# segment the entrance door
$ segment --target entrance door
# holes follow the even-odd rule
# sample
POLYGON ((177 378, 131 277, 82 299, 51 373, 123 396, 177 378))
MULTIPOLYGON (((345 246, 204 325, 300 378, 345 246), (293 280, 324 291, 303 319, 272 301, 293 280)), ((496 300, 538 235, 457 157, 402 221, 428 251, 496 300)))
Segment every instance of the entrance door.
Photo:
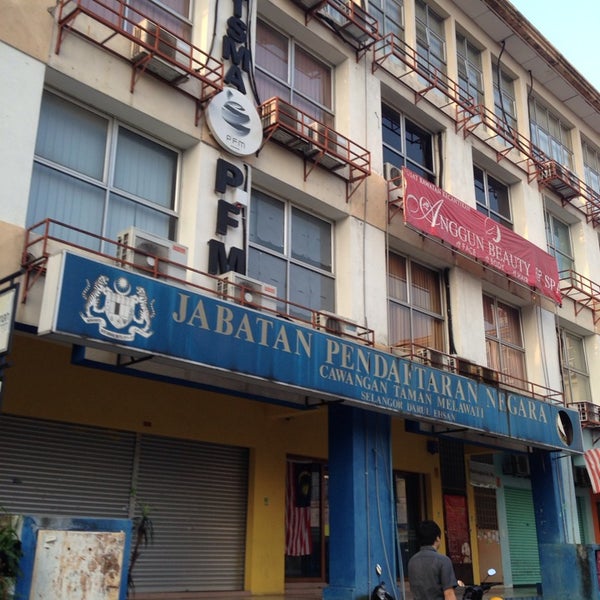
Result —
POLYGON ((422 487, 423 483, 422 475, 417 473, 401 472, 394 472, 394 483, 398 546, 400 555, 402 572, 406 573, 409 558, 419 550, 417 535, 416 531, 418 523, 424 518, 422 487))
POLYGON ((286 582, 327 581, 328 548, 329 532, 327 489, 327 469, 325 464, 319 461, 310 459, 288 459, 286 481, 286 520, 285 525, 286 541, 285 574, 286 582))

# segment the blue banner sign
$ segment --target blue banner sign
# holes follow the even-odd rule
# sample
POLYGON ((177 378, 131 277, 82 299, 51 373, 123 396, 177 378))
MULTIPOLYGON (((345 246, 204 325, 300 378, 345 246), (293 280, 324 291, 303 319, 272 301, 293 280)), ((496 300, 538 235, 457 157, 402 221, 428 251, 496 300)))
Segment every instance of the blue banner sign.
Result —
POLYGON ((434 368, 270 315, 202 294, 191 288, 177 286, 66 252, 49 260, 40 333, 64 335, 181 360, 190 363, 215 367, 311 391, 317 395, 342 399, 404 417, 471 429, 497 436, 513 438, 551 449, 582 452, 581 428, 577 411, 482 383, 478 381, 434 368))

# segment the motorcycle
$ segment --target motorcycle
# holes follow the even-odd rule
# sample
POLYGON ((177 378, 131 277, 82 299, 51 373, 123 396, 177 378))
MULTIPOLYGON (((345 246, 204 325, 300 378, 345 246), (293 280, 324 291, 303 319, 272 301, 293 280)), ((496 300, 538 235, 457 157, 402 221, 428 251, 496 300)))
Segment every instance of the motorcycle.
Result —
POLYGON ((381 579, 382 572, 382 568, 378 563, 375 568, 377 574, 379 578, 379 582, 374 588, 371 593, 370 600, 394 600, 393 596, 386 590, 385 583, 381 579))
MULTIPOLYGON (((486 583, 487 577, 491 577, 496 574, 496 569, 490 568, 487 572, 487 574, 483 581, 478 585, 469 585, 465 586, 462 598, 464 600, 482 600, 485 593, 491 589, 497 583, 486 583)), ((499 596, 494 596, 488 600, 502 600, 499 596)))

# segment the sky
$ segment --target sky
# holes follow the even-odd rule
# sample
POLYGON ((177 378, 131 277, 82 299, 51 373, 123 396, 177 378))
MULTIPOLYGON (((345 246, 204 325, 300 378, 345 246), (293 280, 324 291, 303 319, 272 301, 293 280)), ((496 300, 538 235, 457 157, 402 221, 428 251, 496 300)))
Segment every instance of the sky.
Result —
POLYGON ((596 49, 600 27, 600 0, 509 0, 542 34, 596 89, 600 91, 600 60, 596 49))

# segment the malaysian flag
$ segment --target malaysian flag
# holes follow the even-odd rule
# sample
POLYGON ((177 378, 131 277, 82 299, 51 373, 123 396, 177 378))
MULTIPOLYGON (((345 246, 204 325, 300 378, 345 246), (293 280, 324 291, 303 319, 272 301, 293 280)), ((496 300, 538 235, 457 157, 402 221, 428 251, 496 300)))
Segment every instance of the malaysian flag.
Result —
POLYGON ((600 493, 600 448, 598 448, 589 450, 584 453, 584 457, 587 470, 590 480, 591 480, 593 492, 596 494, 600 493))
POLYGON ((310 465, 303 463, 288 462, 286 480, 286 509, 285 520, 286 542, 286 556, 301 556, 310 555, 312 551, 311 528, 311 490, 312 476, 310 465))

